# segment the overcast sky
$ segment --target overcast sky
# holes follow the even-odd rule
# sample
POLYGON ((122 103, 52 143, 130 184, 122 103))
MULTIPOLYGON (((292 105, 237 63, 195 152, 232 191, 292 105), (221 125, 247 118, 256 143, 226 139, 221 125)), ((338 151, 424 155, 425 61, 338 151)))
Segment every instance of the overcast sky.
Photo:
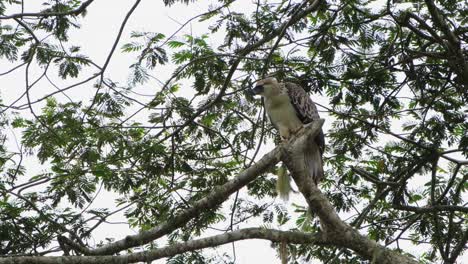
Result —
MULTIPOLYGON (((207 11, 208 5, 219 6, 217 1, 199 1, 195 4, 186 5, 176 4, 171 7, 165 7, 162 0, 144 0, 136 10, 129 21, 116 51, 110 62, 108 69, 105 75, 113 81, 126 84, 129 74, 129 67, 135 60, 135 54, 125 54, 120 52, 120 47, 125 43, 129 42, 129 36, 131 31, 143 31, 160 32, 170 37, 181 25, 194 16, 207 11)), ((69 42, 82 47, 82 52, 99 65, 103 64, 114 42, 123 18, 135 1, 126 0, 97 0, 89 7, 87 16, 81 21, 81 29, 72 31, 69 42)), ((270 242, 260 241, 242 241, 236 243, 236 263, 279 263, 276 253, 270 246, 270 242)), ((24 91, 25 84, 24 80, 25 72, 23 68, 11 74, 0 76, 0 92, 3 103, 8 105, 19 97, 24 91)), ((122 238, 126 235, 135 233, 138 231, 129 229, 126 224, 117 224, 115 225, 104 225, 94 233, 95 243, 106 237, 122 238)), ((66 91, 67 95, 74 99, 82 98, 86 100, 94 94, 95 90, 91 83, 66 91)), ((31 89, 31 101, 37 99, 57 89, 44 80, 31 89)), ((207 23, 198 23, 196 20, 183 28, 177 35, 191 34, 197 36, 207 32, 207 23)), ((53 74, 48 75, 60 88, 86 78, 98 71, 91 69, 82 72, 77 79, 63 80, 53 74)), ((135 89, 135 93, 153 95, 161 86, 158 80, 154 80, 135 89)), ((114 207, 114 197, 110 192, 95 201, 93 206, 97 208, 114 207)), ((170 66, 160 67, 152 73, 154 77, 163 82, 169 78, 174 67, 170 66)), ((255 7, 247 0, 240 0, 236 6, 243 12, 248 12, 255 7)), ((43 1, 25 1, 26 12, 38 12, 38 3, 43 1)), ((222 41, 223 36, 220 32, 210 36, 209 40, 214 46, 222 41)), ((0 74, 15 65, 0 59, 0 74)), ((46 168, 31 159, 26 167, 34 167, 37 172, 46 168)), ((225 251, 231 254, 231 244, 217 249, 220 255, 225 251)), ((42 73, 40 68, 34 67, 30 73, 37 78, 42 73)), ((291 199, 286 205, 296 202, 304 204, 301 198, 296 196, 291 199)), ((117 222, 125 221, 122 215, 118 215, 109 220, 117 222)), ((323 97, 317 97, 313 99, 322 104, 327 104, 323 97)), ((416 255, 419 253, 408 246, 405 250, 416 255)), ((274 147, 270 145, 262 149, 263 154, 274 147)), ((248 222, 244 227, 260 224, 259 222, 248 222)), ((34 110, 39 110, 44 104, 40 103, 34 106, 34 110)), ((24 98, 15 105, 20 105, 26 103, 26 99, 24 98)), ((68 100, 62 95, 58 95, 59 100, 68 100)), ((10 148, 15 148, 14 142, 10 141, 10 148)), ((325 130, 332 123, 328 121, 325 125, 325 130)), ((29 116, 28 111, 23 111, 22 114, 29 116)), ((13 14, 19 10, 9 10, 13 14)))
MULTIPOLYGON (((135 62, 135 54, 120 53, 120 46, 130 41, 129 36, 132 31, 144 31, 159 32, 169 36, 179 29, 181 25, 191 18, 207 11, 209 6, 219 6, 217 1, 200 1, 196 4, 176 4, 171 7, 165 7, 162 0, 156 1, 143 0, 128 22, 117 49, 111 60, 105 76, 124 85, 127 81, 130 72, 128 67, 135 62)), ((72 30, 70 36, 70 44, 81 46, 81 53, 86 55, 93 61, 99 65, 103 64, 114 42, 122 21, 134 1, 122 0, 113 1, 109 0, 96 0, 91 5, 85 18, 80 21, 81 26, 80 30, 72 30)), ((242 264, 255 263, 279 263, 275 250, 270 247, 270 242, 258 240, 235 242, 236 252, 236 263, 242 264)), ((0 77, 0 94, 3 104, 8 105, 13 102, 25 92, 25 71, 24 67, 14 72, 0 77)), ((121 223, 112 225, 103 225, 94 232, 93 239, 97 243, 107 237, 112 237, 120 239, 129 234, 136 234, 138 230, 133 230, 121 222, 126 220, 121 213, 109 219, 110 222, 121 223)), ((89 100, 95 91, 92 82, 69 90, 65 93, 71 98, 89 100)), ((98 70, 89 69, 81 72, 77 79, 62 80, 51 70, 49 76, 58 87, 64 87, 68 85, 87 78, 98 70)), ((45 79, 36 84, 30 91, 32 101, 57 90, 45 79)), ((181 36, 185 34, 198 36, 207 32, 208 23, 200 23, 196 20, 183 28, 177 35, 181 36)), ((115 208, 114 199, 115 195, 101 191, 100 198, 94 201, 93 208, 115 208)), ((153 95, 162 85, 156 79, 134 89, 135 93, 153 95)), ((45 171, 48 164, 42 165, 32 158, 28 158, 25 165, 28 170, 29 175, 45 171)), ((170 65, 166 67, 160 67, 151 74, 162 82, 168 79, 172 73, 174 67, 170 65)), ((25 12, 37 12, 40 8, 41 1, 25 1, 25 12)), ((0 60, 0 73, 4 72, 16 65, 4 60, 0 60)), ((32 66, 30 72, 30 79, 34 80, 42 74, 42 69, 32 66)), ((220 256, 224 251, 232 255, 232 244, 215 249, 220 256)), ((221 32, 216 35, 210 35, 209 42, 215 44, 223 41, 221 32)), ((253 6, 250 1, 239 1, 243 12, 249 11, 253 6)), ((242 227, 258 226, 261 222, 248 222, 242 227)), ((44 105, 45 101, 34 105, 34 110, 39 111, 44 105)), ((14 105, 18 106, 27 103, 25 96, 14 105)), ((16 144, 13 140, 9 142, 10 149, 16 149, 16 144)), ((31 117, 29 110, 21 111, 21 115, 31 117)), ((60 94, 55 97, 61 101, 69 99, 60 94)), ((10 9, 6 14, 15 13, 21 11, 10 9)), ((273 146, 267 146, 262 152, 270 150, 273 146)), ((20 139, 20 134, 16 130, 15 136, 20 139)), ((210 231, 206 234, 213 234, 216 232, 210 231)), ((158 261, 154 263, 163 263, 166 261, 158 261)), ((159 246, 164 245, 158 241, 159 246)))

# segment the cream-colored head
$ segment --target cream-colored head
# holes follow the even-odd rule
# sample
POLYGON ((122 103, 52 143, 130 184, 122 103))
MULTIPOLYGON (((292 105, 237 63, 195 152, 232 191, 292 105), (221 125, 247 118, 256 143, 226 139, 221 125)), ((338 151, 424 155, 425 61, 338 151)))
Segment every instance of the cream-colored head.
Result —
POLYGON ((256 85, 252 90, 253 93, 256 94, 266 97, 274 96, 280 93, 280 88, 278 84, 278 82, 275 77, 271 77, 257 81, 256 85))

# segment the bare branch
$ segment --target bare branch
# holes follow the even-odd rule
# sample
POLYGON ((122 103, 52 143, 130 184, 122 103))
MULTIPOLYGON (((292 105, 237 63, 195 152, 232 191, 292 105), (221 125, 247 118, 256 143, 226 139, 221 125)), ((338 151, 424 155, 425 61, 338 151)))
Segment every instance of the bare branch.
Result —
POLYGON ((247 228, 223 234, 205 238, 188 241, 189 242, 175 244, 161 248, 132 254, 116 256, 73 256, 51 257, 14 257, 0 258, 0 264, 20 264, 24 263, 33 264, 62 264, 66 263, 73 264, 118 263, 122 263, 150 262, 154 260, 179 254, 186 252, 210 247, 214 247, 236 241, 248 239, 262 239, 269 240, 273 242, 283 242, 299 244, 316 244, 325 245, 329 244, 321 237, 321 234, 308 234, 300 232, 290 231, 281 231, 272 229, 254 228, 247 228))

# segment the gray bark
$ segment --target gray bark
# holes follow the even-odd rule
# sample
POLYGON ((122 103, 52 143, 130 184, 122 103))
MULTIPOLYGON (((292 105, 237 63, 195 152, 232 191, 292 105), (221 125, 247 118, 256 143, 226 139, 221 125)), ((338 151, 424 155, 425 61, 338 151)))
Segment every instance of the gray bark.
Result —
POLYGON ((308 146, 308 142, 318 134, 317 124, 323 125, 323 119, 307 126, 303 135, 299 136, 282 149, 283 153, 282 158, 291 173, 296 184, 308 203, 310 210, 318 216, 323 230, 323 238, 330 244, 340 247, 351 249, 363 257, 375 263, 383 264, 398 263, 402 264, 411 263, 418 263, 417 261, 392 250, 384 247, 372 240, 362 235, 356 230, 340 219, 332 205, 327 198, 318 188, 315 184, 312 176, 306 166, 307 162, 304 158, 303 152, 308 146))
POLYGON ((309 234, 300 232, 286 231, 282 231, 260 228, 247 228, 223 234, 205 238, 193 240, 183 243, 179 243, 156 249, 136 253, 117 256, 72 256, 50 257, 12 257, 0 258, 0 264, 93 264, 100 263, 120 264, 152 261, 158 259, 172 256, 186 252, 206 248, 213 247, 236 241, 248 239, 264 239, 276 242, 287 241, 291 243, 310 243, 322 245, 326 244, 320 234, 309 234))
POLYGON ((384 247, 363 235, 341 220, 331 204, 316 186, 306 167, 303 152, 308 142, 318 134, 324 121, 321 119, 306 126, 302 134, 279 146, 264 156, 254 165, 240 173, 238 177, 221 186, 216 187, 208 196, 196 202, 189 208, 180 212, 172 219, 159 225, 152 229, 106 245, 96 249, 89 249, 82 247, 67 239, 65 243, 87 256, 33 257, 10 257, 0 258, 0 264, 20 263, 43 264, 82 263, 131 263, 154 260, 179 254, 190 251, 217 246, 235 241, 247 239, 264 239, 276 242, 281 242, 297 244, 312 244, 326 246, 332 246, 351 249, 363 257, 375 263, 383 264, 398 263, 402 264, 417 263, 416 260, 384 247), (130 254, 116 256, 112 255, 123 250, 146 244, 172 232, 197 215, 199 210, 206 210, 217 206, 227 199, 233 193, 240 189, 280 161, 283 160, 291 172, 292 176, 312 211, 319 217, 322 227, 322 232, 315 234, 300 232, 292 232, 258 228, 248 228, 214 236, 171 245, 161 248, 130 254))

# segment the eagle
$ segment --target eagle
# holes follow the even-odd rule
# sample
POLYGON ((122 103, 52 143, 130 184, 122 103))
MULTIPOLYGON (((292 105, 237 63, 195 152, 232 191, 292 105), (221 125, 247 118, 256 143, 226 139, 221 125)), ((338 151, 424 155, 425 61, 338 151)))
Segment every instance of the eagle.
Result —
MULTIPOLYGON (((311 122, 320 119, 315 103, 311 99, 303 88, 296 84, 288 82, 280 83, 273 77, 258 81, 252 91, 253 94, 262 96, 264 99, 264 106, 267 114, 274 127, 278 130, 280 135, 283 140, 287 140, 296 133, 303 128, 303 125, 311 122)), ((325 146, 325 140, 322 128, 318 135, 310 143, 304 154, 308 163, 307 165, 311 176, 316 184, 324 177, 323 162, 322 157, 325 146)))

